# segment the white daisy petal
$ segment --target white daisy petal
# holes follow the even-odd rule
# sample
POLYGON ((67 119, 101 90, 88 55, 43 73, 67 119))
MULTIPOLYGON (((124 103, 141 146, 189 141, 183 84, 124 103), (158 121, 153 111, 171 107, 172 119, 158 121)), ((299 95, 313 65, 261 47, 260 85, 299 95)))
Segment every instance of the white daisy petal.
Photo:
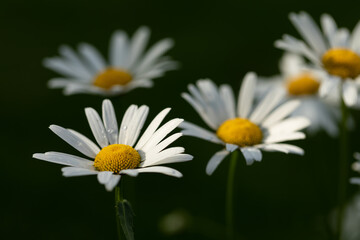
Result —
POLYGON ((270 114, 266 117, 262 124, 263 127, 268 127, 275 124, 283 119, 292 113, 295 109, 299 107, 300 103, 300 101, 298 100, 293 100, 291 101, 287 101, 287 102, 283 104, 270 114))
POLYGON ((83 79, 87 79, 92 77, 93 72, 88 68, 78 56, 75 52, 75 51, 70 48, 69 46, 64 45, 59 47, 59 52, 69 63, 73 70, 77 72, 82 75, 83 79))
POLYGON ((334 37, 334 45, 337 47, 341 47, 346 48, 348 46, 349 36, 349 31, 346 29, 339 29, 336 33, 334 37))
POLYGON ((255 123, 257 124, 262 123, 263 119, 277 106, 282 99, 284 97, 285 93, 284 89, 280 88, 275 88, 267 94, 261 101, 250 116, 249 119, 255 123))
POLYGON ((138 169, 139 173, 160 173, 171 176, 179 178, 183 176, 180 172, 172 168, 160 166, 154 166, 152 167, 142 168, 138 169))
POLYGON ((43 154, 39 153, 34 154, 33 157, 34 158, 54 163, 71 166, 76 167, 89 169, 93 169, 93 166, 92 168, 94 162, 80 157, 68 154, 57 152, 47 152, 43 154))
MULTIPOLYGON (((283 56, 280 61, 279 66, 281 72, 284 77, 291 76, 293 76, 302 72, 304 64, 305 64, 304 59, 297 54, 285 52, 283 56)), ((283 80, 282 78, 281 81, 283 80)))
POLYGON ((75 135, 68 130, 56 125, 51 125, 49 128, 57 135, 73 147, 85 155, 91 158, 96 158, 94 157, 98 154, 96 153, 95 153, 93 148, 87 144, 84 140, 75 135))
POLYGON ((319 55, 325 52, 326 51, 326 47, 325 42, 321 33, 318 27, 314 22, 312 18, 306 13, 302 11, 299 15, 292 13, 290 15, 290 19, 298 31, 302 36, 309 44, 315 52, 319 55))
POLYGON ((100 148, 92 141, 88 138, 82 134, 76 131, 71 129, 66 129, 69 131, 74 135, 76 136, 86 143, 88 147, 90 147, 92 151, 95 155, 95 156, 100 152, 100 148))
POLYGON ((205 140, 220 144, 223 144, 223 142, 213 133, 196 125, 185 121, 178 126, 184 130, 182 132, 184 135, 197 137, 205 140))
POLYGON ((171 109, 172 108, 167 108, 163 110, 162 110, 153 120, 149 125, 147 129, 146 129, 144 133, 139 140, 136 146, 135 145, 135 149, 140 149, 145 145, 155 132, 165 117, 169 112, 171 109))
POLYGON ((73 69, 70 64, 65 61, 59 58, 55 57, 53 58, 48 58, 44 59, 43 64, 45 67, 50 69, 56 72, 71 78, 82 79, 84 78, 84 76, 81 72, 77 71, 74 71, 74 67, 73 69))
POLYGON ((110 100, 107 99, 103 101, 102 109, 102 113, 104 124, 106 131, 110 144, 116 144, 118 140, 118 125, 115 113, 114 108, 110 100))
POLYGON ((355 184, 360 185, 360 178, 356 177, 354 177, 350 179, 350 183, 353 184, 355 184))
POLYGON ((319 95, 322 97, 326 97, 329 93, 333 92, 339 85, 340 84, 340 80, 336 78, 332 78, 330 77, 320 85, 319 91, 319 95))
POLYGON ((97 175, 98 180, 101 184, 105 184, 109 182, 111 179, 112 174, 113 176, 113 172, 109 171, 101 171, 103 172, 99 172, 97 175))
POLYGON ((86 85, 79 79, 71 79, 57 78, 53 78, 49 80, 47 85, 48 85, 49 88, 65 88, 72 84, 81 85, 86 85))
POLYGON ((273 134, 286 133, 297 132, 295 131, 301 130, 305 128, 310 125, 310 121, 307 118, 303 117, 291 117, 293 118, 288 118, 268 128, 268 132, 271 136, 273 134))
POLYGON ((206 115, 211 118, 212 122, 215 124, 216 128, 222 123, 229 118, 226 111, 225 103, 223 102, 218 89, 214 82, 208 79, 202 79, 204 80, 199 80, 197 81, 197 85, 206 103, 205 107, 206 115))
POLYGON ((209 161, 206 167, 206 172, 208 175, 212 175, 212 174, 218 166, 229 153, 227 150, 221 150, 213 155, 209 161))
POLYGON ((192 84, 189 84, 188 87, 188 89, 192 96, 195 100, 197 102, 201 105, 200 106, 204 107, 206 106, 206 102, 204 98, 200 92, 197 88, 197 87, 192 84))
POLYGON ((256 82, 256 77, 255 73, 251 72, 250 72, 245 75, 240 90, 237 106, 237 112, 239 117, 243 118, 247 118, 250 111, 251 110, 254 97, 256 82))
POLYGON ((350 40, 350 49, 351 49, 357 52, 360 50, 360 20, 356 25, 352 33, 350 40))
POLYGON ((136 105, 131 105, 127 110, 125 113, 123 118, 121 124, 119 131, 119 135, 118 142, 120 144, 124 144, 126 140, 126 138, 128 134, 129 125, 131 122, 138 108, 136 105))
POLYGON ((337 30, 337 26, 335 21, 334 20, 331 16, 327 14, 323 14, 321 17, 321 22, 322 28, 329 42, 330 46, 331 47, 335 47, 334 40, 334 38, 333 38, 337 30))
POLYGON ((235 110, 235 98, 232 90, 230 86, 226 84, 222 84, 219 89, 221 98, 224 103, 227 114, 228 117, 229 115, 229 118, 235 118, 236 113, 235 110))
POLYGON ((61 169, 64 177, 73 177, 80 176, 93 175, 97 175, 98 173, 98 171, 86 169, 85 168, 71 167, 65 167, 61 169))
POLYGON ((275 143, 287 141, 294 140, 303 139, 305 138, 305 134, 301 132, 290 132, 292 133, 279 134, 275 135, 271 135, 264 139, 263 142, 266 143, 275 143))
POLYGON ((245 159, 247 165, 251 165, 253 164, 255 159, 253 155, 249 149, 250 148, 240 148, 241 151, 245 159))
POLYGON ((259 161, 258 162, 262 160, 262 154, 260 150, 256 148, 246 148, 248 152, 249 151, 255 161, 259 161))
POLYGON ((122 68, 120 67, 125 67, 124 65, 126 60, 128 56, 128 37, 126 33, 118 30, 114 32, 112 36, 110 41, 109 54, 109 61, 112 66, 122 68))
POLYGON ((317 55, 302 41, 300 41, 293 37, 288 35, 284 35, 282 40, 277 40, 274 45, 278 48, 294 53, 303 55, 313 62, 316 65, 320 65, 321 63, 317 55))
POLYGON ((152 149, 146 153, 149 155, 154 154, 156 154, 160 152, 164 149, 169 145, 175 141, 184 134, 180 133, 175 133, 162 141, 152 149))
POLYGON ((145 159, 144 164, 151 164, 176 155, 179 154, 183 153, 186 150, 182 147, 174 147, 163 150, 162 152, 158 153, 148 156, 147 152, 145 152, 145 159))
POLYGON ((121 177, 122 176, 118 175, 113 174, 112 176, 111 174, 111 178, 105 185, 105 187, 107 191, 112 191, 117 184, 119 183, 121 177))
POLYGON ((97 49, 91 45, 86 43, 81 43, 79 46, 79 51, 82 55, 91 68, 97 72, 100 72, 105 69, 107 64, 106 63, 103 57, 97 49))
POLYGON ((64 56, 70 63, 74 70, 75 68, 77 72, 83 76, 83 79, 87 79, 91 78, 94 73, 91 69, 89 69, 77 55, 69 46, 63 45, 64 46, 60 46, 59 51, 62 56, 64 56))
POLYGON ((120 171, 120 174, 125 174, 132 177, 136 177, 139 173, 138 169, 127 169, 120 171))
POLYGON ((218 126, 217 125, 216 120, 213 119, 208 116, 208 114, 203 107, 188 94, 186 93, 182 93, 181 95, 195 110, 200 116, 207 125, 213 129, 217 129, 218 126))
POLYGON ((146 167, 155 165, 166 164, 173 163, 184 162, 189 161, 193 159, 193 156, 192 156, 188 154, 177 154, 175 155, 170 157, 155 161, 151 162, 148 162, 146 161, 141 164, 141 167, 146 167))
POLYGON ((167 134, 168 134, 176 128, 182 121, 183 123, 183 119, 179 119, 177 118, 172 120, 171 120, 158 129, 151 137, 149 140, 140 150, 142 150, 145 152, 146 152, 157 145, 161 140, 165 138, 167 134))
POLYGON ((101 119, 97 112, 94 109, 90 108, 86 108, 85 111, 86 116, 93 134, 95 138, 99 145, 103 148, 109 145, 108 139, 107 138, 107 134, 101 119))
POLYGON ((347 106, 354 106, 357 102, 358 95, 358 91, 357 88, 356 83, 355 83, 350 80, 348 80, 343 83, 343 97, 344 101, 347 106))
POLYGON ((226 150, 230 152, 232 152, 239 148, 238 146, 233 144, 228 144, 227 142, 226 146, 226 150))
POLYGON ((148 106, 142 105, 144 106, 139 107, 134 114, 131 121, 128 126, 127 133, 125 139, 124 144, 131 146, 133 146, 138 137, 143 126, 147 117, 149 110, 148 106))
POLYGON ((259 145, 258 147, 263 150, 266 151, 271 151, 269 152, 277 151, 287 153, 287 154, 290 153, 301 155, 304 155, 304 150, 296 146, 288 144, 266 144, 262 145, 259 145))
POLYGON ((174 44, 172 40, 170 39, 165 39, 160 41, 151 47, 139 63, 137 67, 136 68, 135 72, 140 74, 144 72, 152 66, 157 60, 162 55, 171 48, 172 48, 174 44))
POLYGON ((138 61, 138 58, 142 55, 148 41, 150 34, 150 30, 146 27, 141 27, 134 33, 130 46, 129 59, 125 67, 131 69, 132 69, 134 64, 138 61))

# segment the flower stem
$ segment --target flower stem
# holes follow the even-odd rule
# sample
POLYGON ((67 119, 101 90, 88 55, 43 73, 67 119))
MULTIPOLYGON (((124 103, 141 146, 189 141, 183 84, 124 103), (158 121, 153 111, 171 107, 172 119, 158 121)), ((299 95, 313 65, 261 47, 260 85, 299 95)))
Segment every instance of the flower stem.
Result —
MULTIPOLYGON (((348 172, 349 168, 348 159, 348 134, 347 125, 349 113, 348 109, 344 101, 342 94, 341 95, 341 110, 342 116, 340 132, 340 152, 339 171, 338 194, 338 203, 337 226, 337 239, 340 240, 342 239, 343 222, 345 205, 346 205, 346 200, 348 181, 348 172)), ((342 85, 340 88, 341 92, 342 92, 342 85)))
POLYGON ((119 214, 118 208, 118 204, 123 200, 123 187, 121 183, 124 181, 120 181, 120 186, 116 186, 115 191, 115 211, 117 227, 118 239, 121 240, 122 238, 122 229, 119 214))
POLYGON ((231 156, 230 165, 229 169, 227 186, 226 199, 226 214, 227 236, 229 240, 233 240, 234 238, 234 222, 233 209, 234 181, 236 168, 238 151, 234 151, 231 156))

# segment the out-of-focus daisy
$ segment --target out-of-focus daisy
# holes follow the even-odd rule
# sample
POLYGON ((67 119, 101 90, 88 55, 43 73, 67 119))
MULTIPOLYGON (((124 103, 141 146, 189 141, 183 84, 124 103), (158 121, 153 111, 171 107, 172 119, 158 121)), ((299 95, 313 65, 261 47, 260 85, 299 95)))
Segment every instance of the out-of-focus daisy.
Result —
POLYGON ((61 46, 59 50, 60 57, 45 58, 44 62, 44 66, 64 76, 65 77, 51 79, 49 82, 49 88, 64 88, 64 94, 68 95, 80 93, 96 94, 110 96, 125 93, 135 88, 142 87, 152 87, 153 83, 151 79, 163 76, 166 71, 177 68, 177 64, 168 57, 162 55, 174 45, 172 39, 164 39, 158 42, 145 51, 150 35, 150 30, 146 27, 140 27, 130 39, 125 32, 119 30, 114 32, 110 40, 109 53, 109 61, 107 62, 99 51, 91 45, 86 43, 79 44, 78 53, 74 51, 68 46, 61 46))
POLYGON ((303 150, 297 146, 281 143, 285 141, 305 138, 305 134, 299 131, 309 125, 309 120, 303 117, 297 117, 287 118, 301 103, 297 100, 292 100, 287 102, 276 108, 284 95, 283 89, 277 87, 267 94, 254 110, 252 110, 256 83, 256 75, 253 73, 249 73, 244 77, 236 107, 234 95, 230 86, 225 83, 218 88, 211 80, 198 80, 196 86, 190 84, 188 87, 190 94, 183 92, 182 97, 191 104, 203 120, 213 130, 210 131, 188 122, 184 122, 179 126, 183 129, 182 134, 193 136, 226 146, 226 148, 214 154, 208 163, 206 170, 207 174, 212 174, 217 167, 226 156, 237 149, 240 149, 246 160, 247 164, 262 160, 262 154, 260 150, 269 151, 277 151, 288 153, 303 154, 303 150))
POLYGON ((152 172, 164 174, 180 178, 183 174, 172 168, 156 165, 187 161, 192 159, 192 155, 183 154, 185 148, 179 147, 166 148, 183 134, 176 133, 164 139, 167 135, 179 125, 183 120, 177 118, 169 121, 158 129, 162 121, 170 110, 170 108, 165 109, 158 114, 150 124, 138 141, 139 136, 147 116, 149 108, 144 105, 139 107, 135 105, 131 105, 127 110, 119 128, 112 103, 108 100, 103 101, 102 111, 103 121, 94 109, 86 107, 85 111, 90 127, 98 145, 83 135, 71 129, 66 129, 56 125, 51 125, 50 129, 62 139, 87 157, 85 158, 58 152, 37 153, 32 156, 38 159, 69 166, 62 168, 63 175, 66 177, 90 175, 97 175, 98 181, 105 186, 109 192, 119 183, 122 174, 126 174, 132 176, 136 176, 140 173, 152 172))
MULTIPOLYGON (((360 174, 360 153, 355 153, 354 156, 354 158, 358 161, 353 163, 352 168, 353 170, 359 172, 360 174)), ((354 177, 350 179, 350 181, 351 183, 360 185, 360 177, 354 177)))
POLYGON ((338 134, 338 122, 340 115, 339 109, 329 103, 336 102, 337 98, 332 99, 319 97, 318 91, 323 79, 326 77, 322 72, 317 71, 307 68, 303 58, 297 54, 285 53, 280 62, 280 75, 268 78, 261 77, 257 89, 257 95, 262 96, 270 89, 275 86, 283 87, 287 93, 287 99, 298 99, 301 101, 301 105, 291 113, 291 116, 304 116, 310 120, 311 124, 306 130, 312 134, 322 129, 326 131, 331 136, 336 137, 338 134))
POLYGON ((324 96, 328 94, 335 88, 342 88, 342 94, 344 101, 347 106, 353 106, 357 103, 358 95, 358 85, 360 82, 360 21, 356 26, 351 35, 348 29, 342 28, 338 28, 333 18, 325 13, 321 17, 321 22, 322 32, 319 28, 308 14, 302 11, 298 14, 290 13, 290 19, 302 37, 305 41, 300 40, 288 35, 284 35, 283 39, 275 42, 276 47, 292 52, 303 55, 313 63, 315 67, 326 72, 328 76, 324 82, 320 87, 320 95, 324 96))

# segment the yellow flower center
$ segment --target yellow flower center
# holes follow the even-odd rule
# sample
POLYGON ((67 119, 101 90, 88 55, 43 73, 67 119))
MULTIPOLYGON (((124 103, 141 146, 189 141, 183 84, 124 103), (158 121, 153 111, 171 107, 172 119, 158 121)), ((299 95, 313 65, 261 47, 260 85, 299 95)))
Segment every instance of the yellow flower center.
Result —
POLYGON ((322 57, 322 62, 324 67, 330 74, 338 76, 344 79, 349 78, 356 78, 360 73, 360 56, 354 52, 348 49, 342 48, 334 48, 327 51, 322 57))
POLYGON ((290 78, 287 85, 288 93, 291 95, 312 95, 317 93, 320 86, 320 84, 313 75, 312 75, 308 73, 304 73, 297 76, 290 78))
POLYGON ((132 76, 127 71, 120 69, 111 68, 107 68, 107 69, 97 75, 93 83, 94 85, 105 89, 109 89, 114 86, 117 85, 125 85, 127 84, 132 80, 132 76))
POLYGON ((94 162, 94 167, 99 171, 111 171, 117 174, 122 170, 129 169, 133 169, 137 167, 140 163, 141 159, 140 155, 135 149, 130 146, 122 144, 113 144, 103 148, 97 155, 94 162))
POLYGON ((262 131, 257 125, 246 119, 240 118, 233 118, 235 119, 230 119, 221 124, 216 133, 219 138, 226 143, 234 144, 240 146, 240 147, 249 146, 255 145, 261 143, 262 139, 262 131))

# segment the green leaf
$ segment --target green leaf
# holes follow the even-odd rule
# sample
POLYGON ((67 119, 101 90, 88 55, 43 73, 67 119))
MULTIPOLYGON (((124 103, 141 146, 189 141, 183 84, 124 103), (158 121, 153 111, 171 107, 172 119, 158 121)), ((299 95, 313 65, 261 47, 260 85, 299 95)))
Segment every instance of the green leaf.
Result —
POLYGON ((120 220, 121 226, 124 234, 127 240, 134 240, 133 221, 134 213, 132 209, 131 205, 127 200, 123 200, 118 202, 117 203, 116 205, 117 209, 117 216, 120 220))

